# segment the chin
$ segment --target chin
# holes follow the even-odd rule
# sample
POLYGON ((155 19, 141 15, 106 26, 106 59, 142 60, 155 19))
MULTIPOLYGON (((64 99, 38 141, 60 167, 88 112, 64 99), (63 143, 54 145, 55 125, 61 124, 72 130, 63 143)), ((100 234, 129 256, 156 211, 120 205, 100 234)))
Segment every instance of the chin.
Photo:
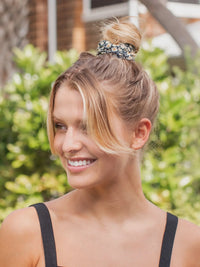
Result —
POLYGON ((84 175, 82 176, 77 176, 79 175, 75 176, 73 174, 73 178, 71 175, 68 175, 68 184, 74 189, 88 189, 95 188, 98 184, 99 186, 99 181, 94 181, 94 179, 88 177, 84 177, 84 175))

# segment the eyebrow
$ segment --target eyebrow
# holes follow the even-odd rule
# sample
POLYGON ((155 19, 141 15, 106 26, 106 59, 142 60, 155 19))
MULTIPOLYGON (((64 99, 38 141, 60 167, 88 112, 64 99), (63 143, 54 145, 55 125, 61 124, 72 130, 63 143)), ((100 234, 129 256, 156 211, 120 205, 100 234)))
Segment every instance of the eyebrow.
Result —
MULTIPOLYGON (((59 118, 53 114, 52 116, 52 120, 55 121, 60 121, 64 123, 64 120, 60 118, 59 118)), ((84 119, 77 119, 76 122, 78 124, 82 124, 80 123, 85 124, 86 122, 86 120, 84 119)))
POLYGON ((52 117, 53 120, 61 120, 53 114, 52 117))

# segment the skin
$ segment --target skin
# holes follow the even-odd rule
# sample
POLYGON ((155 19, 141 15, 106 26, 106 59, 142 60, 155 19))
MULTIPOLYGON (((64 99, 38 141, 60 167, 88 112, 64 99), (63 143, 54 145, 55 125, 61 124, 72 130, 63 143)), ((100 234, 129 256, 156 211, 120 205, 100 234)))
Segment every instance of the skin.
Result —
MULTIPOLYGON (((124 154, 116 156, 107 154, 101 151, 84 129, 83 116, 83 106, 80 94, 63 84, 56 94, 54 112, 53 112, 56 129, 54 144, 55 149, 67 174, 69 184, 76 189, 60 198, 46 203, 51 214, 57 250, 58 265, 68 267, 112 267, 116 266, 121 267, 127 266, 150 267, 158 266, 161 246, 166 220, 166 213, 152 204, 145 198, 142 190, 140 172, 139 151, 148 140, 151 127, 150 121, 144 117, 133 131, 128 130, 125 124, 116 116, 112 119, 114 132, 132 148, 138 152, 135 156, 124 154), (69 166, 68 160, 78 159, 95 160, 92 164, 80 171, 75 170, 69 166)), ((2 267, 45 267, 42 243, 39 223, 34 208, 25 208, 12 213, 5 219, 0 231, 0 261, 2 267)), ((179 222, 172 255, 171 267, 200 267, 200 232, 199 227, 179 218, 179 222)))

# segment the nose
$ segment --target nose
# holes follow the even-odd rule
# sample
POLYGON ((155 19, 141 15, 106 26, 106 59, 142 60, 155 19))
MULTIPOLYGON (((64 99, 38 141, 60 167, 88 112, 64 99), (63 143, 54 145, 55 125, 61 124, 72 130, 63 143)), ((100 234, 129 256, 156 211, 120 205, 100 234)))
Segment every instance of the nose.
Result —
POLYGON ((65 136, 63 140, 62 149, 65 154, 71 154, 75 153, 80 150, 81 150, 82 146, 82 143, 78 133, 71 128, 68 128, 67 133, 66 131, 65 136))

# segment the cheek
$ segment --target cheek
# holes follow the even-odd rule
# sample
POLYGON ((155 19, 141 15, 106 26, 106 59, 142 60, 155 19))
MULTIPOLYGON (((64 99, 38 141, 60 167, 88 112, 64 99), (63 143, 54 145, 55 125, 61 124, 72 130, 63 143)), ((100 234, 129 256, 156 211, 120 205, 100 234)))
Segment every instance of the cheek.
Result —
POLYGON ((61 155, 62 154, 62 150, 63 140, 62 136, 61 136, 57 134, 56 134, 54 138, 54 144, 53 142, 54 146, 54 151, 55 151, 57 155, 61 155))

